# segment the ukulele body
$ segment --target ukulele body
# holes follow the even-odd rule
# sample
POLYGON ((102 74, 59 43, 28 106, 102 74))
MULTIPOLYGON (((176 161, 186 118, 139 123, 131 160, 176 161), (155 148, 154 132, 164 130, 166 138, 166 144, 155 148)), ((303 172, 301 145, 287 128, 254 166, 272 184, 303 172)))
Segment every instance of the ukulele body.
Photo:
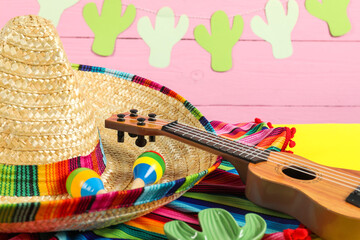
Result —
MULTIPOLYGON (((324 166, 312 162, 299 156, 287 153, 271 153, 268 161, 255 164, 249 163, 248 168, 246 182, 246 195, 249 200, 261 206, 271 209, 283 212, 297 219, 312 231, 326 240, 350 240, 360 239, 360 208, 351 204, 344 200, 355 190, 326 180, 337 181, 329 177, 329 172, 323 171, 324 166), (306 165, 310 173, 315 173, 316 177, 308 180, 309 176, 300 175, 290 171, 290 173, 285 170, 290 165, 296 168, 295 164, 282 163, 275 163, 279 156, 291 159, 295 157, 303 163, 309 162, 306 165), (300 177, 307 179, 296 179, 300 177)), ((356 171, 334 168, 330 168, 333 170, 359 178, 360 172, 356 171)), ((331 170, 331 175, 338 179, 349 181, 344 176, 335 176, 331 170)), ((329 169, 329 167, 324 168, 329 169)))

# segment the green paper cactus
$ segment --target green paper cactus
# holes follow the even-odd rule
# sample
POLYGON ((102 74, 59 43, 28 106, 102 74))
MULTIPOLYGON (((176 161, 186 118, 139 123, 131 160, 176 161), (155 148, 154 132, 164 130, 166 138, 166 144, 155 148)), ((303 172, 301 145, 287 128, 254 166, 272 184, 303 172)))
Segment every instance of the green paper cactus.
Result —
POLYGON ((350 31, 351 27, 350 21, 347 15, 347 8, 350 0, 320 0, 305 0, 305 6, 308 12, 312 15, 318 18, 327 22, 329 29, 331 35, 335 37, 343 35, 350 31))
POLYGON ((207 31, 206 27, 203 25, 199 25, 195 27, 194 32, 194 36, 199 45, 203 47, 207 51, 211 54, 211 66, 214 71, 224 72, 230 70, 232 67, 232 48, 237 42, 240 38, 242 34, 244 25, 243 18, 239 15, 234 16, 232 28, 231 29, 228 17, 225 12, 221 11, 217 11, 212 15, 211 20, 211 36, 207 31))
POLYGON ((58 24, 61 16, 64 10, 74 5, 80 1, 81 0, 60 0, 62 1, 56 0, 38 0, 39 6, 40 4, 40 9, 38 15, 52 21, 52 22, 56 27, 58 24))
POLYGON ((92 47, 93 52, 99 55, 104 56, 108 56, 113 53, 117 36, 128 28, 133 22, 135 18, 136 14, 136 10, 133 4, 128 5, 122 16, 122 5, 121 0, 104 0, 100 16, 95 3, 89 3, 84 6, 83 11, 83 16, 86 22, 93 32, 95 36, 94 41, 92 47))
POLYGON ((272 46, 273 52, 273 56, 278 59, 286 58, 292 55, 293 49, 291 39, 291 33, 297 21, 299 14, 299 8, 297 2, 294 0, 288 0, 288 7, 287 16, 282 4, 279 0, 271 0, 266 4, 265 11, 268 24, 263 21, 260 16, 254 16, 251 22, 251 27, 254 33, 261 38, 269 42, 272 46))
POLYGON ((181 221, 172 221, 165 224, 164 229, 165 233, 169 240, 216 240, 220 239, 225 240, 260 240, 266 232, 266 223, 263 218, 256 214, 247 214, 245 217, 246 224, 243 228, 239 227, 235 220, 230 213, 225 210, 218 208, 210 208, 199 212, 199 221, 203 231, 199 232, 193 229, 185 223, 181 221))
POLYGON ((150 20, 148 17, 144 17, 139 20, 137 26, 139 34, 150 48, 150 53, 149 62, 153 67, 163 68, 167 67, 170 63, 171 52, 173 47, 185 34, 188 28, 189 24, 189 20, 186 15, 182 15, 179 19, 177 26, 175 28, 175 18, 174 13, 172 9, 168 7, 164 7, 159 10, 157 14, 156 19, 155 27, 153 28, 150 20))

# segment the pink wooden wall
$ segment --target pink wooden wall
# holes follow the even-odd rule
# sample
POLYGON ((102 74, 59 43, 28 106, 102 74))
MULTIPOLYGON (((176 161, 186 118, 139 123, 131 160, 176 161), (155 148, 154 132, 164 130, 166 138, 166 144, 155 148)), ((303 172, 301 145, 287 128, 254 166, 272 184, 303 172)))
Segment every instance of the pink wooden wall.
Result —
MULTIPOLYGON (((210 0, 123 0, 123 4, 134 4, 137 9, 137 17, 132 26, 118 37, 114 54, 108 57, 101 57, 91 51, 93 34, 82 18, 82 9, 87 2, 95 2, 100 10, 102 0, 81 0, 78 4, 64 11, 58 29, 70 62, 101 66, 132 73, 153 80, 174 90, 190 101, 209 119, 216 119, 231 122, 248 121, 256 117, 275 123, 360 123, 360 0, 351 0, 348 9, 348 13, 352 26, 351 31, 344 36, 336 38, 330 36, 326 23, 310 15, 304 7, 304 0, 297 0, 300 8, 300 15, 292 34, 294 53, 290 58, 278 60, 273 57, 270 44, 255 36, 250 27, 251 18, 255 15, 264 16, 264 8, 267 0, 224 0, 218 1, 210 0), (170 66, 164 69, 154 68, 148 63, 149 49, 137 32, 136 23, 141 16, 149 16, 153 23, 158 9, 165 6, 171 7, 177 15, 185 14, 189 16, 190 24, 188 31, 184 37, 173 49, 170 66), (195 42, 192 29, 199 24, 205 24, 209 29, 210 17, 216 10, 223 10, 230 16, 239 14, 243 16, 245 23, 243 35, 233 49, 233 67, 229 72, 219 73, 210 70, 210 55, 195 42)), ((0 0, 0 28, 13 16, 38 13, 39 7, 37 0, 0 0)))

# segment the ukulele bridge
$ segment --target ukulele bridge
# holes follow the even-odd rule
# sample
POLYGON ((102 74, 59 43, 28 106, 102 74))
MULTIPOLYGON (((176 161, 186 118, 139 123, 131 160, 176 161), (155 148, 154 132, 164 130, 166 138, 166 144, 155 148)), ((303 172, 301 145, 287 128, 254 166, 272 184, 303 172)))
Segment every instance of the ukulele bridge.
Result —
POLYGON ((346 202, 350 203, 351 204, 360 208, 360 186, 356 188, 354 192, 353 192, 346 198, 346 202))

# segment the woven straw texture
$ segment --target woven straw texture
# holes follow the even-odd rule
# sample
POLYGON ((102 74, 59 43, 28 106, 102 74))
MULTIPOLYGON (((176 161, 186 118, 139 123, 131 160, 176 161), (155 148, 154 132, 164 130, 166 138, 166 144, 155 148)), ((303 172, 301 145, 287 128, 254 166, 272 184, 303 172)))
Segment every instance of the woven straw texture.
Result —
MULTIPOLYGON (((220 164, 216 156, 165 137, 157 137, 156 143, 148 143, 146 147, 140 148, 134 144, 135 139, 126 136, 124 143, 117 143, 117 131, 104 128, 104 120, 114 114, 128 111, 132 108, 137 108, 143 116, 153 111, 160 119, 178 120, 182 123, 202 129, 213 130, 207 120, 186 100, 174 92, 149 80, 133 75, 96 67, 75 65, 73 70, 68 62, 60 40, 54 27, 46 20, 36 16, 26 16, 13 19, 3 28, 0 37, 0 132, 2 139, 0 146, 0 171, 6 171, 14 165, 30 165, 35 169, 47 168, 52 164, 65 164, 78 159, 78 167, 91 155, 92 161, 106 165, 105 169, 98 169, 105 186, 107 194, 78 198, 72 198, 62 190, 52 191, 45 191, 37 197, 35 193, 25 194, 6 194, 1 190, 7 179, 0 179, 0 232, 37 232, 67 230, 81 230, 99 228, 126 221, 145 214, 177 198, 197 183, 220 164), (142 152, 152 150, 161 153, 166 162, 166 171, 159 184, 133 190, 127 190, 133 181, 132 168, 135 160, 142 152), (98 129, 102 137, 99 144, 98 129)), ((36 184, 51 184, 42 171, 34 170, 34 176, 38 178, 36 184)), ((15 183, 20 192, 25 192, 28 184, 15 183)), ((24 180, 28 174, 25 170, 17 172, 24 180)), ((58 175, 60 171, 51 171, 47 174, 58 175)), ((60 185, 63 180, 56 178, 60 185)), ((28 182, 34 183, 32 176, 28 182)))
POLYGON ((66 57, 60 40, 57 36, 56 29, 45 19, 30 16, 14 18, 5 25, 0 34, 0 129, 0 150, 0 163, 9 163, 21 165, 30 165, 51 163, 79 156, 87 155, 94 150, 98 140, 96 127, 90 111, 86 108, 83 96, 79 91, 79 84, 66 57))

